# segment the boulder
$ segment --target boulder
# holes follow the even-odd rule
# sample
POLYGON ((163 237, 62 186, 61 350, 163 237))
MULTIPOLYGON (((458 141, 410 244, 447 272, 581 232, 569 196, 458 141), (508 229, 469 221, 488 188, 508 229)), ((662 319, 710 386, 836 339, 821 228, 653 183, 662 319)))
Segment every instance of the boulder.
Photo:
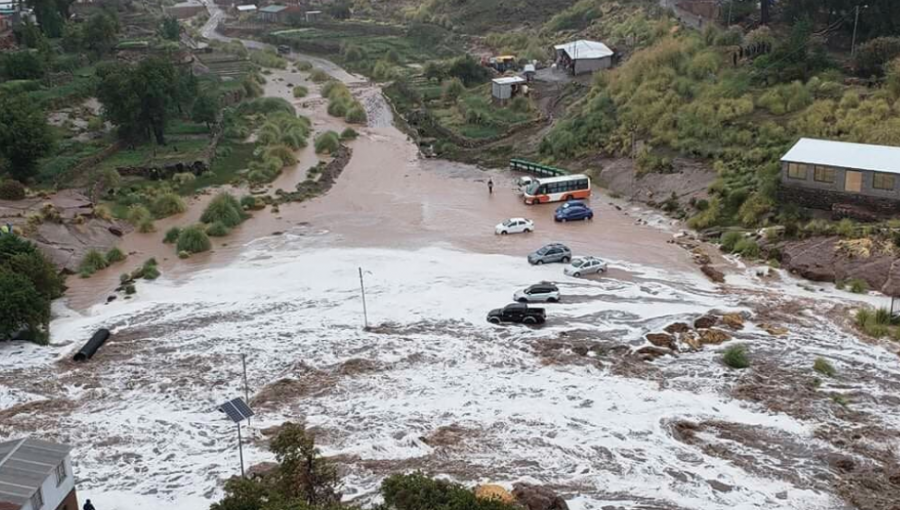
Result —
POLYGON ((699 342, 703 345, 718 345, 731 339, 731 336, 723 330, 717 329, 705 329, 699 331, 699 342))
POLYGON ((728 327, 733 330, 739 330, 743 329, 744 325, 744 319, 741 314, 737 313, 727 313, 722 316, 722 320, 724 324, 728 327))
POLYGON ((652 361, 658 358, 666 355, 671 354, 672 351, 663 348, 648 346, 646 346, 639 349, 635 352, 640 359, 644 361, 652 361))
POLYGON ((488 500, 496 500, 507 504, 511 504, 515 502, 515 499, 511 493, 501 486, 493 484, 478 485, 474 491, 476 498, 488 500))
POLYGON ((762 329, 771 335, 776 336, 782 336, 788 334, 788 329, 784 327, 771 325, 771 324, 764 323, 759 325, 761 329, 762 329))
POLYGON ((887 279, 881 289, 881 292, 889 296, 900 296, 900 259, 894 260, 888 272, 887 279))
POLYGON ((697 350, 701 349, 702 345, 698 336, 696 332, 692 331, 688 331, 680 335, 680 340, 685 343, 693 349, 697 350))
POLYGON ((526 483, 515 483, 512 494, 517 502, 528 510, 568 510, 567 503, 563 498, 547 487, 528 484, 526 483))
POLYGON ((672 335, 664 333, 651 333, 644 336, 648 341, 655 346, 660 347, 664 347, 674 351, 677 349, 675 339, 676 338, 672 335))
POLYGON ((699 318, 694 321, 694 327, 697 329, 707 329, 712 327, 719 321, 715 316, 707 315, 699 318))
POLYGON ((711 280, 716 283, 723 283, 725 280, 724 273, 718 270, 707 264, 701 266, 701 271, 711 280))
POLYGON ((691 329, 688 324, 681 322, 676 322, 665 327, 664 329, 667 333, 674 334, 680 334, 686 332, 691 329))

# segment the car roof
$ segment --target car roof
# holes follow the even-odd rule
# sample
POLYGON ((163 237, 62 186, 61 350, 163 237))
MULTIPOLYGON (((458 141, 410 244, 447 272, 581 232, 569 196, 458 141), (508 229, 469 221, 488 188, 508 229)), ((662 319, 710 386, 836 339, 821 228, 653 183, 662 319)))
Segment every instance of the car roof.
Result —
POLYGON ((530 286, 525 290, 529 290, 539 288, 546 288, 554 290, 558 290, 557 286, 551 283, 538 283, 540 284, 535 284, 530 286))
POLYGON ((513 217, 515 218, 509 218, 508 221, 530 221, 525 218, 517 217, 513 217))
POLYGON ((516 308, 526 309, 528 308, 527 304, 521 303, 512 303, 508 305, 503 308, 509 309, 516 308))
POLYGON ((542 248, 562 248, 567 249, 569 248, 565 245, 561 243, 550 243, 548 244, 543 246, 542 248))

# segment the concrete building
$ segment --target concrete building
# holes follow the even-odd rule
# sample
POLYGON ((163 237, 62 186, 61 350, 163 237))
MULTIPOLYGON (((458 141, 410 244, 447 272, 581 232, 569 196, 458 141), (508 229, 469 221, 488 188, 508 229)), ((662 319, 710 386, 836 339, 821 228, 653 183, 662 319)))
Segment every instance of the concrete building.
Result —
POLYGON ((563 69, 574 75, 589 73, 599 70, 611 68, 613 61, 614 52, 604 44, 600 42, 585 40, 579 40, 568 43, 554 46, 556 53, 556 64, 559 69, 563 69))
POLYGON ((859 206, 875 212, 890 214, 900 212, 900 147, 882 146, 802 138, 781 158, 782 199, 812 208, 834 210, 836 205, 859 206))
POLYGON ((492 80, 492 95, 495 100, 504 101, 508 100, 517 95, 521 90, 526 81, 523 77, 516 76, 496 78, 492 80))
POLYGON ((206 11, 206 6, 198 1, 192 0, 188 0, 165 8, 166 14, 177 19, 184 19, 192 17, 201 12, 206 11))
POLYGON ((0 509, 7 510, 79 510, 74 481, 74 476, 70 456, 71 447, 29 438, 25 438, 0 443, 0 509))
POLYGON ((272 23, 279 23, 284 21, 288 8, 286 5, 272 4, 259 9, 258 16, 261 21, 272 23))

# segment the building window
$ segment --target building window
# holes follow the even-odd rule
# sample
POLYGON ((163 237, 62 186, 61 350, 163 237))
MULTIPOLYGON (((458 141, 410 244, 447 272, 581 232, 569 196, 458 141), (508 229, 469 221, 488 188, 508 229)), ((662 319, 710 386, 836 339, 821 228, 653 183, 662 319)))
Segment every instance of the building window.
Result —
POLYGON ((57 466, 55 470, 57 483, 57 486, 61 485, 65 480, 67 478, 67 474, 65 464, 65 460, 57 466))
POLYGON ((881 190, 893 190, 895 177, 891 175, 879 173, 873 173, 873 188, 881 190))
POLYGON ((807 165, 803 164, 793 163, 788 163, 788 177, 793 179, 806 180, 807 178, 807 165))
POLYGON ((829 183, 835 183, 835 169, 833 168, 818 166, 816 166, 814 170, 814 180, 818 182, 829 183))
POLYGON ((34 510, 39 510, 43 507, 44 503, 42 492, 39 487, 38 490, 32 495, 31 500, 31 505, 34 510))

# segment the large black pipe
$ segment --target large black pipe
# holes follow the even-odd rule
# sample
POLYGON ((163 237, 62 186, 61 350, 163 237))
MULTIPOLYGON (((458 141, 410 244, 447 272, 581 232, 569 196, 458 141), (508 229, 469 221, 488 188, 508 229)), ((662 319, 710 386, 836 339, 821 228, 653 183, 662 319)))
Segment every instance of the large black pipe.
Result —
POLYGON ((75 354, 74 359, 76 361, 85 361, 91 358, 110 336, 110 331, 107 329, 99 329, 83 347, 75 354))

